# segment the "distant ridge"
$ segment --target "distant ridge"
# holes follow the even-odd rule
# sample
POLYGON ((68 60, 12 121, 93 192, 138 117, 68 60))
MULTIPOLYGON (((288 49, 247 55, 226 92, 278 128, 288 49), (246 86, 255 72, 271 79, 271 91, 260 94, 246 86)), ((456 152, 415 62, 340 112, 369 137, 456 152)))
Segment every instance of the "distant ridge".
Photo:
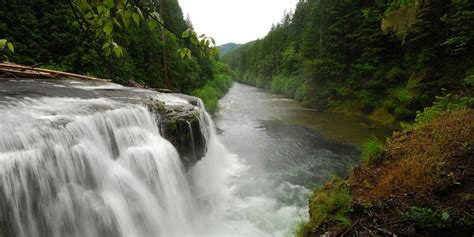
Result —
POLYGON ((220 48, 221 52, 220 50, 220 55, 221 57, 226 55, 228 53, 235 49, 240 47, 243 44, 231 43, 233 42, 229 43, 228 43, 218 46, 218 48, 220 48))

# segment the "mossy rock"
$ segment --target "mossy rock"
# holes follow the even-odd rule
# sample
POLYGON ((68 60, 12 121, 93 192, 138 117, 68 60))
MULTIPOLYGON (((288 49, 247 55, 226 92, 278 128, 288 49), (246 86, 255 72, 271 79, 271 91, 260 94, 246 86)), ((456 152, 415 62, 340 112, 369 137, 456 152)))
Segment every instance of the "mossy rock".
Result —
POLYGON ((146 104, 150 110, 157 115, 158 122, 161 135, 171 143, 177 150, 185 167, 187 168, 191 167, 202 158, 204 157, 207 151, 207 142, 209 138, 209 122, 206 117, 202 108, 198 107, 199 103, 197 98, 188 96, 186 98, 194 101, 186 105, 168 105, 161 101, 153 100, 148 101, 146 104))

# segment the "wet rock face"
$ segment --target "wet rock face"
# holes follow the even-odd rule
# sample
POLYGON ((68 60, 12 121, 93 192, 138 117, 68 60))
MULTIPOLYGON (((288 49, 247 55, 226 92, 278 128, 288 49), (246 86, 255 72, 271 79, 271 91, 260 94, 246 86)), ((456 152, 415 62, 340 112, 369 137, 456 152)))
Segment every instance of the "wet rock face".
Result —
POLYGON ((140 88, 123 86, 112 83, 88 81, 61 80, 25 79, 4 79, 0 78, 0 102, 11 99, 21 99, 27 97, 32 99, 42 97, 72 97, 86 99, 93 99, 104 98, 125 103, 145 105, 156 115, 159 128, 162 136, 174 145, 180 155, 182 162, 186 168, 192 167, 195 163, 204 157, 207 151, 207 143, 209 136, 209 123, 199 98, 182 94, 171 93, 167 91, 152 90, 140 88))
POLYGON ((188 168, 192 166, 205 156, 207 149, 207 142, 209 138, 207 117, 206 117, 202 108, 196 106, 200 103, 199 98, 188 96, 179 96, 190 101, 190 105, 167 105, 161 101, 151 100, 147 105, 152 112, 159 115, 158 122, 160 131, 163 137, 173 144, 179 153, 184 166, 188 168))

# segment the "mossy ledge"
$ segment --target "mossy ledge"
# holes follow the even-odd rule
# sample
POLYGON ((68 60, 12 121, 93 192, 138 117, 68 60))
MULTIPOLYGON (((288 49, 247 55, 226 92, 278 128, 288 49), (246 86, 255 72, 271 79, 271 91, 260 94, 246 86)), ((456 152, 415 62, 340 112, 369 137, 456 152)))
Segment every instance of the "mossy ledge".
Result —
POLYGON ((296 236, 471 236, 474 231, 474 172, 473 167, 474 147, 474 109, 463 109, 442 113, 430 122, 417 124, 394 135, 380 151, 379 158, 371 162, 366 162, 360 167, 353 169, 345 179, 336 178, 327 183, 324 187, 316 188, 309 202, 310 221, 299 223, 294 231, 296 236))
POLYGON ((190 105, 168 105, 161 101, 151 99, 145 103, 151 112, 157 114, 158 123, 161 135, 171 143, 177 150, 185 167, 188 168, 192 166, 197 162, 204 157, 207 151, 207 142, 209 139, 209 123, 204 113, 204 109, 200 107, 200 102, 198 98, 181 94, 174 94, 188 101, 190 105))

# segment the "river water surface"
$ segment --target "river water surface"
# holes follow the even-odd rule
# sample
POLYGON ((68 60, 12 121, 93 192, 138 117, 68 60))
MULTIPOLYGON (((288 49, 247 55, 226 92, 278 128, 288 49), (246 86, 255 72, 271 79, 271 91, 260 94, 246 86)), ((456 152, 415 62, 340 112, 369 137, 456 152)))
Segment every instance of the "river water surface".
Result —
POLYGON ((184 169, 177 151, 158 131, 159 118, 140 102, 154 98, 165 103, 191 106, 190 102, 174 95, 165 95, 149 90, 125 87, 111 83, 97 83, 73 81, 21 80, 0 80, 0 235, 7 236, 3 231, 4 221, 15 236, 189 236, 286 236, 297 221, 308 218, 307 201, 312 189, 328 180, 333 174, 344 175, 351 164, 357 163, 358 145, 372 135, 382 132, 369 129, 374 126, 367 119, 319 112, 302 108, 297 102, 263 92, 255 88, 236 83, 220 101, 221 111, 214 116, 215 124, 200 106, 191 107, 200 113, 199 123, 209 132, 206 155, 189 170, 184 169))
POLYGON ((235 83, 226 96, 220 100, 220 111, 214 117, 220 140, 230 152, 236 155, 239 164, 244 168, 228 181, 232 194, 232 200, 228 201, 227 215, 235 219, 237 225, 235 234, 248 234, 270 236, 280 236, 289 235, 292 227, 298 221, 308 217, 307 201, 312 189, 317 185, 321 185, 335 174, 344 175, 350 166, 356 163, 359 152, 357 147, 371 136, 385 134, 383 130, 371 130, 370 121, 362 118, 314 111, 302 107, 299 103, 243 84, 235 83))

